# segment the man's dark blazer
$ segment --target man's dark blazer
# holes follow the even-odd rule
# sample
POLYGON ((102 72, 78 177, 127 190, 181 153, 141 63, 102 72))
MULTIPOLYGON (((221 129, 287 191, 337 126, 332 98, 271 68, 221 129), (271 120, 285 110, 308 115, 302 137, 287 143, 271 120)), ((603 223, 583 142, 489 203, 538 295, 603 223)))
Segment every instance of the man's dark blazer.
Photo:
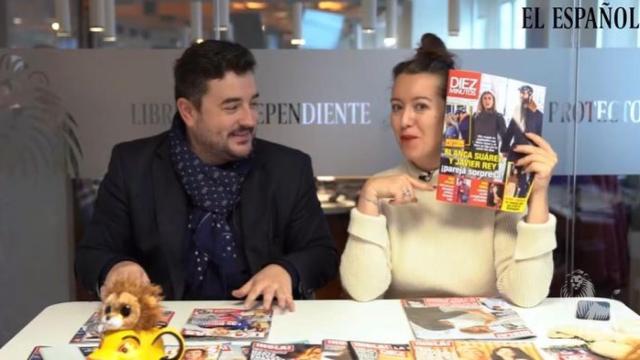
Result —
MULTIPOLYGON (((189 208, 188 198, 173 168, 169 154, 168 132, 159 135, 116 145, 113 150, 108 170, 100 186, 93 217, 83 239, 76 251, 76 274, 87 289, 95 289, 111 267, 119 261, 130 260, 140 263, 154 283, 161 285, 166 299, 181 299, 185 290, 185 265, 188 234, 187 227, 189 208)), ((243 247, 250 270, 254 274, 270 263, 284 261, 295 268, 299 277, 298 287, 292 290, 297 298, 306 298, 337 275, 338 255, 317 198, 310 157, 302 152, 256 138, 252 167, 243 184, 240 200, 232 214, 232 226, 243 247)))

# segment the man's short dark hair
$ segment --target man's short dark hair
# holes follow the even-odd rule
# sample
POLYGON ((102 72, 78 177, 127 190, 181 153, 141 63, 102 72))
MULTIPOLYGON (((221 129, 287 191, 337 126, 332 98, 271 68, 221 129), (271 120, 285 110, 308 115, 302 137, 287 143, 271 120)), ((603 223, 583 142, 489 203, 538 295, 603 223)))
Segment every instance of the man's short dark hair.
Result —
POLYGON ((238 75, 242 75, 254 71, 256 63, 254 56, 248 49, 239 44, 226 41, 214 40, 207 40, 198 44, 194 44, 188 48, 176 62, 174 66, 174 88, 175 100, 182 97, 188 99, 200 110, 202 96, 207 92, 207 81, 215 79, 222 79, 229 70, 238 75))

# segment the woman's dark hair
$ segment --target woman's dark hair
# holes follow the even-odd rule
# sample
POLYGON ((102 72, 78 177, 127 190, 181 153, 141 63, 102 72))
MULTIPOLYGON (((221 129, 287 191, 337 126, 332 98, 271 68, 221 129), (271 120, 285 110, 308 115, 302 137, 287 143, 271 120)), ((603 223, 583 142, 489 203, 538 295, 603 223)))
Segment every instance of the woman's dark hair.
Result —
POLYGON ((393 68, 393 77, 394 81, 400 74, 415 74, 426 73, 438 75, 441 79, 441 97, 446 100, 446 89, 448 77, 448 71, 455 68, 454 55, 448 51, 443 41, 437 35, 430 33, 425 33, 421 38, 420 45, 413 58, 399 63, 393 68))
POLYGON ((239 44, 226 41, 214 40, 208 40, 191 45, 174 64, 174 92, 175 100, 182 97, 188 99, 200 110, 202 96, 207 93, 207 81, 214 79, 222 79, 227 71, 232 71, 238 75, 242 75, 254 71, 256 64, 253 54, 246 48, 239 44))
POLYGON ((493 350, 491 356, 491 360, 503 360, 503 358, 497 354, 497 351, 504 348, 507 348, 514 352, 514 358, 519 359, 531 359, 533 358, 521 349, 516 347, 508 346, 502 346, 493 350))

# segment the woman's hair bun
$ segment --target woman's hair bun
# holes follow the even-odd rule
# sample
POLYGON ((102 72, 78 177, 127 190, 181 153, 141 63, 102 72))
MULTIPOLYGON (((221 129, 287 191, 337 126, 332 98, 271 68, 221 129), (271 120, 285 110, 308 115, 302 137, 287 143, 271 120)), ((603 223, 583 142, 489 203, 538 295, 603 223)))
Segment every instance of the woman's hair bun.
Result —
POLYGON ((415 56, 408 60, 403 61, 395 65, 392 72, 394 81, 400 74, 420 74, 422 73, 435 74, 440 77, 440 92, 442 99, 446 99, 446 88, 448 81, 448 74, 450 70, 455 68, 454 55, 448 51, 445 44, 437 35, 430 33, 426 33, 421 38, 420 46, 416 51, 415 56))
POLYGON ((436 35, 432 33, 426 33, 421 36, 420 46, 417 50, 418 52, 431 51, 447 51, 446 46, 442 40, 436 35))
POLYGON ((448 67, 453 68, 454 64, 453 54, 448 51, 444 42, 436 35, 432 33, 425 33, 421 38, 420 45, 416 52, 416 58, 420 58, 432 61, 439 61, 446 64, 448 67))

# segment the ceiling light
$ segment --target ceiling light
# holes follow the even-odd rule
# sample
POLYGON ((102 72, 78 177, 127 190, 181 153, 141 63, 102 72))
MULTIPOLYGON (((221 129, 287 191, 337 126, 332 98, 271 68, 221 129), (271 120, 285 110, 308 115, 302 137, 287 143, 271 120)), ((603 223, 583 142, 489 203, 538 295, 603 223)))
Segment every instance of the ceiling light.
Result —
POLYGON ((59 25, 57 32, 57 36, 62 37, 66 37, 71 36, 71 16, 70 5, 69 0, 54 0, 54 10, 55 18, 59 25))
POLYGON ((90 20, 89 24, 91 32, 100 32, 104 31, 105 25, 105 5, 104 0, 90 0, 90 20))
POLYGON ((112 42, 117 41, 116 30, 116 9, 115 0, 106 0, 105 5, 105 29, 103 37, 103 41, 112 42))
POLYGON ((361 10, 363 33, 374 33, 376 28, 377 18, 377 0, 363 0, 361 3, 361 10))
POLYGON ((342 11, 348 6, 344 3, 339 1, 319 1, 318 4, 318 9, 322 10, 338 12, 342 11))
POLYGON ((245 4, 247 9, 252 10, 262 10, 266 9, 267 5, 265 2, 249 1, 248 0, 245 4))
POLYGON ((397 17, 398 19, 397 10, 397 0, 386 0, 386 8, 385 12, 386 16, 386 29, 385 44, 386 46, 391 46, 395 45, 397 36, 397 17), (393 45, 386 45, 387 44, 393 42, 393 45))
POLYGON ((232 10, 239 11, 246 10, 247 8, 245 4, 246 3, 235 1, 230 4, 232 10))
POLYGON ((291 43, 293 45, 304 46, 305 42, 302 35, 302 21, 304 9, 304 5, 301 1, 297 1, 292 4, 291 15, 292 27, 293 27, 291 43))
POLYGON ((214 0, 214 17, 213 21, 214 25, 214 31, 220 32, 221 31, 228 31, 230 22, 230 11, 229 4, 228 0, 214 0))
POLYGON ((203 36, 203 25, 202 2, 197 0, 191 0, 191 16, 190 20, 191 32, 191 39, 198 43, 202 42, 203 36))

